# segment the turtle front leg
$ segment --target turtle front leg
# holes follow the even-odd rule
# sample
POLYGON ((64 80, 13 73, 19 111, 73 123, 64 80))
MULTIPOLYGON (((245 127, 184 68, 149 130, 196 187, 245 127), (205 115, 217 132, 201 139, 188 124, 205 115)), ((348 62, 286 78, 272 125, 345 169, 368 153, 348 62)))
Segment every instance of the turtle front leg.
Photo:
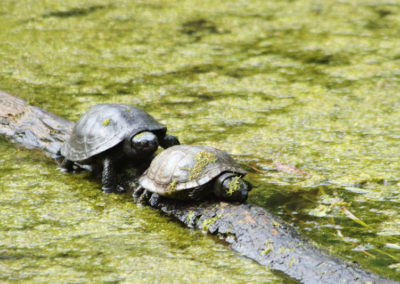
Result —
POLYGON ((137 200, 143 193, 145 189, 140 185, 136 187, 133 191, 132 197, 134 198, 135 202, 137 202, 137 200))
POLYGON ((143 187, 140 184, 134 191, 132 196, 133 196, 135 202, 142 205, 146 205, 151 197, 151 193, 143 187))
POLYGON ((166 134, 160 141, 160 146, 165 149, 175 145, 180 145, 178 138, 172 135, 166 134))
POLYGON ((61 162, 60 166, 62 170, 62 171, 66 172, 70 172, 73 171, 73 167, 74 163, 71 161, 67 159, 65 159, 61 162))
POLYGON ((151 207, 153 207, 157 206, 157 205, 161 199, 161 197, 159 194, 150 192, 140 185, 139 186, 135 188, 133 193, 132 195, 134 199, 135 202, 143 205, 148 203, 151 207))
POLYGON ((114 162, 111 158, 107 157, 103 160, 102 181, 102 189, 105 193, 118 192, 123 192, 124 190, 125 189, 117 185, 116 179, 116 172, 114 162))

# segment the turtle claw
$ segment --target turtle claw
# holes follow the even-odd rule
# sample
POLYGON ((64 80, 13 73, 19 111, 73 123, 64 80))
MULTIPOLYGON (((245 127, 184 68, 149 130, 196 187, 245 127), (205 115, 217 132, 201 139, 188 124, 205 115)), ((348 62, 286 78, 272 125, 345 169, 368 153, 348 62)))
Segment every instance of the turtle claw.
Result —
POLYGON ((122 193, 126 192, 126 189, 123 187, 119 185, 117 187, 116 185, 115 192, 118 193, 122 193))
POLYGON ((138 186, 134 191, 132 195, 136 204, 144 205, 148 204, 152 207, 155 207, 159 202, 161 198, 161 196, 155 193, 151 193, 151 192, 145 189, 141 186, 138 186))
POLYGON ((113 188, 108 187, 104 187, 104 185, 102 188, 103 192, 108 194, 109 193, 113 193, 114 192, 113 188))
POLYGON ((149 199, 151 198, 151 194, 148 190, 144 190, 142 194, 141 194, 139 198, 137 198, 136 202, 141 205, 145 205, 149 203, 149 199))
POLYGON ((121 193, 126 192, 126 189, 123 187, 119 185, 113 186, 107 186, 103 185, 102 188, 103 192, 108 194, 109 193, 121 193))
POLYGON ((144 189, 141 185, 134 190, 133 196, 135 203, 142 205, 144 205, 148 204, 148 202, 151 196, 151 194, 148 190, 144 189))
POLYGON ((132 195, 133 199, 134 197, 135 203, 140 196, 141 196, 144 191, 144 188, 142 186, 138 186, 135 190, 134 188, 134 191, 132 195))

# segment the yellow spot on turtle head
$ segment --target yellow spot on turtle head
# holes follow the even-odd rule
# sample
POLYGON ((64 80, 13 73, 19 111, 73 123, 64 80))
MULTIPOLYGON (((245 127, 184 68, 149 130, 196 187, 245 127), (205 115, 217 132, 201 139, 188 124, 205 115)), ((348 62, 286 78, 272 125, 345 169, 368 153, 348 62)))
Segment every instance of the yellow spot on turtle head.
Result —
POLYGON ((108 126, 111 120, 112 119, 108 118, 104 120, 102 124, 104 126, 108 126))

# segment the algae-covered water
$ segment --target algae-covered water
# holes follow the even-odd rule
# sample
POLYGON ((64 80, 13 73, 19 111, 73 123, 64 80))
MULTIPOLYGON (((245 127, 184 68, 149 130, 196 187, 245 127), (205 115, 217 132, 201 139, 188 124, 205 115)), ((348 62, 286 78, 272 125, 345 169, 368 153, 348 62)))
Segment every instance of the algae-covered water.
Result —
MULTIPOLYGON (((305 1, 255 1, 170 1, 86 0, 74 1, 2 0, 0 7, 0 89, 19 96, 36 105, 75 121, 92 105, 101 102, 121 102, 139 106, 167 125, 170 133, 178 136, 182 143, 211 145, 229 151, 249 172, 248 179, 256 185, 249 198, 250 202, 272 209, 320 245, 347 259, 361 263, 363 267, 400 281, 400 43, 400 1, 305 1)), ((68 282, 108 281, 117 282, 213 281, 236 282, 285 281, 264 268, 232 252, 225 246, 198 232, 185 229, 151 209, 135 206, 126 195, 103 195, 97 183, 86 174, 72 175, 59 172, 54 163, 40 153, 17 148, 0 140, 1 215, 0 230, 0 280, 22 279, 38 281, 60 280, 68 282)))

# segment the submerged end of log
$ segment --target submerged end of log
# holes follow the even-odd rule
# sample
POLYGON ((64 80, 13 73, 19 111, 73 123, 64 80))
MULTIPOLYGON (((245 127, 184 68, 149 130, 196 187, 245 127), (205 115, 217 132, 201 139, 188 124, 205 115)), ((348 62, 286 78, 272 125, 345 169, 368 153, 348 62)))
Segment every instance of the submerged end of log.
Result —
MULTIPOLYGON (((264 208, 250 204, 235 204, 212 200, 198 204, 166 199, 163 199, 153 207, 170 216, 190 228, 200 229, 214 235, 228 243, 234 250, 276 271, 282 272, 290 278, 306 283, 398 283, 362 269, 357 265, 348 263, 330 255, 327 251, 318 248, 309 241, 305 239, 286 223, 264 208)), ((38 148, 56 159, 59 148, 68 137, 73 126, 72 122, 48 112, 40 108, 28 105, 25 101, 4 92, 0 91, 0 135, 27 148, 38 148)), ((130 174, 123 174, 125 182, 132 184, 137 183, 138 176, 130 174)))

